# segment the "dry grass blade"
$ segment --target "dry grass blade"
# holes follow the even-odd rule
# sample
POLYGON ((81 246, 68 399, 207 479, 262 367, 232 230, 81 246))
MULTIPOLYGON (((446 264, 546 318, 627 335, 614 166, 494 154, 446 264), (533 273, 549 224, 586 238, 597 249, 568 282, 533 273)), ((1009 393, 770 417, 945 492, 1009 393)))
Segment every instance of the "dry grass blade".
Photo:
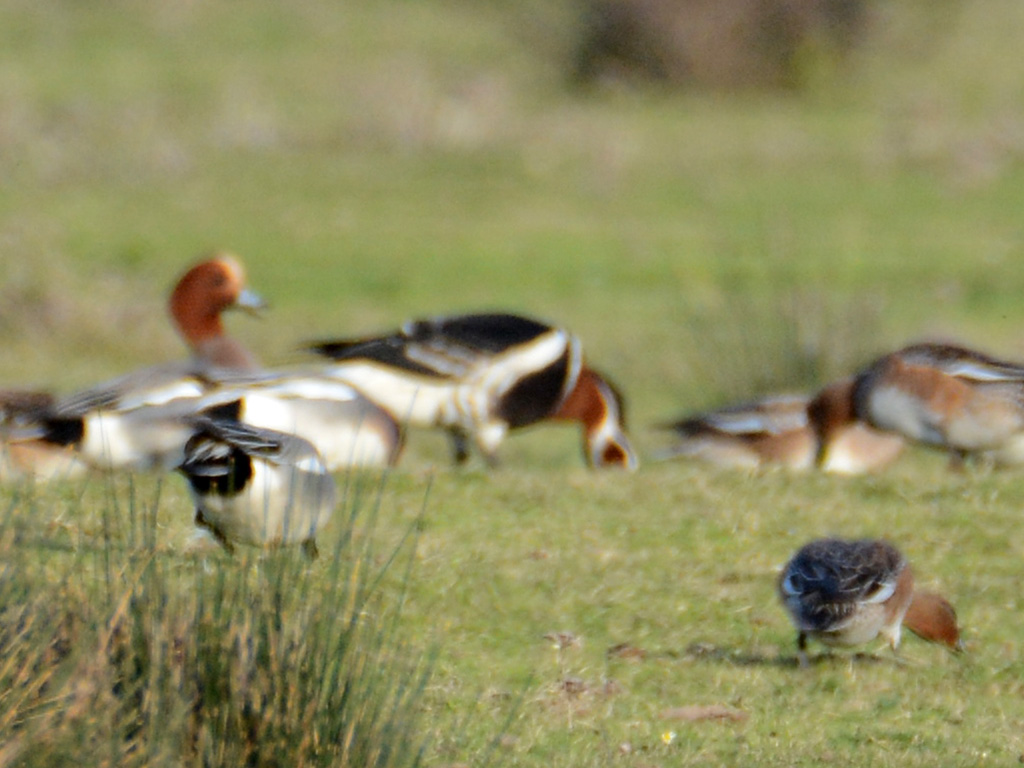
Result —
POLYGON ((711 720, 716 720, 736 722, 744 722, 749 718, 749 714, 745 711, 718 704, 711 705, 690 705, 666 709, 659 714, 662 719, 690 722, 695 722, 711 720))

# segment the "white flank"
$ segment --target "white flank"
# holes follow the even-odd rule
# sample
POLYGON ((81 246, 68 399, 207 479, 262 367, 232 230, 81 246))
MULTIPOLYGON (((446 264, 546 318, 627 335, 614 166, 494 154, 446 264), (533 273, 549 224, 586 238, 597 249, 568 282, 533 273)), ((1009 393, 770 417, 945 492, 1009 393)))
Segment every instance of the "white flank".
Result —
POLYGON ((103 470, 145 470, 157 469, 168 471, 179 464, 183 457, 183 451, 191 430, 187 425, 174 419, 162 418, 159 409, 140 408, 132 411, 101 411, 84 418, 84 436, 78 453, 88 464, 103 470))
POLYGON ((233 496, 208 495, 197 500, 207 520, 231 541, 260 546, 270 544, 289 544, 301 542, 313 537, 317 531, 329 518, 335 502, 333 483, 320 466, 313 465, 314 471, 306 472, 298 465, 277 466, 254 458, 252 476, 244 492, 233 496))
POLYGON ((873 423, 880 428, 898 432, 912 439, 931 444, 944 444, 945 439, 938 425, 939 417, 934 414, 913 395, 907 393, 897 387, 883 385, 874 389, 871 393, 868 405, 869 414, 873 423))
POLYGON ((502 395, 522 377, 541 370, 555 362, 565 351, 570 339, 567 333, 561 330, 553 330, 542 335, 528 344, 520 345, 492 358, 484 365, 478 366, 477 371, 469 379, 478 381, 481 386, 488 389, 495 387, 495 394, 502 395))
POLYGON ((497 400, 524 376, 542 369, 557 360, 565 349, 567 334, 563 331, 551 331, 529 344, 517 346, 497 356, 478 356, 459 381, 432 378, 364 360, 331 365, 326 370, 326 375, 353 386, 390 413, 400 423, 424 427, 459 426, 473 432, 489 419, 497 400))
POLYGON ((443 424, 442 414, 452 401, 452 383, 445 381, 437 381, 386 366, 365 361, 356 361, 329 366, 324 373, 328 376, 353 386, 371 400, 389 412, 400 423, 406 423, 422 426, 433 426, 443 424))
MULTIPOLYGON (((344 400, 332 399, 311 399, 291 394, 283 395, 271 390, 251 390, 244 397, 240 420, 248 425, 296 435, 307 440, 317 448, 326 466, 332 470, 355 466, 387 466, 395 449, 389 435, 380 434, 374 427, 367 402, 359 397, 344 400)), ((323 393, 341 387, 347 392, 353 392, 347 385, 327 382, 331 387, 311 387, 309 391, 323 393)))
POLYGON ((902 436, 892 433, 879 432, 859 421, 842 429, 827 445, 826 456, 821 468, 825 472, 842 475, 855 475, 879 469, 894 460, 903 449, 904 443, 902 436))

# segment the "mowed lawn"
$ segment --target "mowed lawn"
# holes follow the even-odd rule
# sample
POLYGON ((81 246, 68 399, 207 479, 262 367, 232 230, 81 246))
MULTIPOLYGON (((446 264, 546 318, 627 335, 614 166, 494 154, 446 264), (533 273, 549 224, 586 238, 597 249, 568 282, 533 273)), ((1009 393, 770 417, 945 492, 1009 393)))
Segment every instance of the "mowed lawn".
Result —
MULTIPOLYGON (((218 247, 238 252, 272 309, 262 320, 231 316, 229 327, 271 366, 298 363, 302 340, 387 329, 412 316, 497 308, 533 314, 574 328, 593 362, 626 392, 631 432, 644 460, 665 443, 657 421, 771 390, 810 389, 911 338, 947 338, 1023 360, 1024 228, 1024 67, 1018 44, 1024 9, 1010 0, 908 5, 880 13, 872 37, 845 70, 815 79, 802 93, 679 93, 659 86, 614 84, 580 92, 566 82, 576 11, 562 3, 437 0, 408 3, 83 4, 14 2, 0 11, 0 386, 43 386, 65 392, 183 352, 167 321, 164 296, 178 274, 201 253, 218 247)), ((413 434, 400 466, 366 497, 379 565, 412 527, 416 544, 404 593, 404 562, 388 571, 382 589, 401 604, 401 634, 414 652, 434 653, 434 669, 422 698, 425 765, 628 766, 712 765, 1006 765, 1024 755, 1019 579, 1024 478, 1019 471, 950 473, 944 457, 918 448, 881 476, 863 479, 719 471, 693 464, 644 462, 637 474, 593 473, 582 467, 578 435, 564 427, 540 427, 506 441, 500 470, 450 469, 446 443, 436 435, 413 434), (959 658, 907 636, 899 663, 881 646, 796 668, 793 632, 773 592, 777 569, 805 540, 826 534, 887 537, 903 549, 924 586, 946 592, 959 611, 969 652, 959 658)), ((91 483, 3 491, 5 553, 31 576, 39 600, 70 572, 102 580, 119 569, 96 565, 109 541, 138 542, 124 484, 91 483)), ((189 590, 192 569, 261 568, 259 556, 191 552, 191 511, 181 479, 135 478, 138 499, 157 499, 155 553, 189 590)), ((340 516, 320 546, 327 553, 345 528, 340 516)), ((311 573, 332 573, 322 557, 311 573)))

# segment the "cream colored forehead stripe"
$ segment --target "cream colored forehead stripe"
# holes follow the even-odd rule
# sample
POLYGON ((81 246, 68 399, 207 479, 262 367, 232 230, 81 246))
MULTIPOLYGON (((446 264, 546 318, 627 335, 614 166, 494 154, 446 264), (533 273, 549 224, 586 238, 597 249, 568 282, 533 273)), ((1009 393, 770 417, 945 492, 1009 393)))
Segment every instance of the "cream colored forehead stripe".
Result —
POLYGON ((244 269, 237 257, 230 253, 220 253, 214 260, 221 265, 231 279, 240 285, 245 284, 245 276, 244 269))

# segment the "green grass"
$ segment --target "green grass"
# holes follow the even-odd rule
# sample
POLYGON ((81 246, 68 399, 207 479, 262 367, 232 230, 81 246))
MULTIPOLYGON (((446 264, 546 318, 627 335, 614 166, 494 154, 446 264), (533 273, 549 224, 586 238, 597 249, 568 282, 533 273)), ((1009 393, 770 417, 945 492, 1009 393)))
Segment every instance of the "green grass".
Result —
MULTIPOLYGON (((661 444, 652 422, 772 389, 809 388, 897 344, 923 335, 948 337, 1024 359, 1019 327, 1024 276, 1021 5, 1010 0, 913 3, 882 9, 873 36, 849 67, 797 94, 675 93, 644 84, 574 92, 564 79, 574 13, 569 3, 372 0, 366 3, 146 4, 132 0, 96 5, 46 0, 8 3, 0 13, 0 384, 49 386, 63 392, 183 352, 165 320, 164 295, 179 272, 203 250, 237 250, 274 309, 263 322, 231 317, 230 328, 272 365, 301 359, 294 349, 302 339, 386 329, 413 315, 501 307, 553 318, 581 334, 591 359, 626 390, 633 436, 644 456, 661 444)), ((586 472, 572 430, 545 427, 508 440, 498 472, 450 470, 441 438, 415 434, 399 469, 387 479, 372 532, 356 524, 356 540, 372 546, 374 574, 414 524, 419 528, 408 584, 402 567, 387 570, 378 596, 408 660, 437 647, 410 737, 425 739, 424 765, 637 766, 730 764, 955 765, 1015 762, 1024 751, 1018 592, 1020 481, 1017 472, 949 474, 942 457, 916 450, 880 478, 857 479, 718 472, 688 464, 645 465, 633 476, 586 472), (959 659, 909 638, 899 667, 878 648, 878 659, 840 656, 797 670, 791 630, 773 591, 775 569, 807 538, 829 535, 886 535, 905 550, 923 584, 946 591, 960 610, 970 653, 959 659), (673 708, 722 704, 746 714, 742 721, 681 721, 673 708), (545 636, 566 632, 576 639, 559 650, 545 636), (640 651, 608 656, 621 643, 640 651)), ((25 701, 0 698, 0 709, 44 724, 133 584, 167 602, 165 615, 148 606, 133 619, 155 637, 173 637, 171 618, 200 620, 199 602, 227 587, 256 589, 274 575, 274 558, 188 553, 192 517, 182 481, 171 477, 156 498, 151 479, 139 479, 139 510, 102 484, 3 491, 2 561, 17 588, 4 592, 0 638, 8 638, 22 609, 40 638, 80 638, 71 651, 21 643, 7 670, 53 669, 22 682, 25 701)), ((124 723, 92 709, 60 716, 104 741, 82 762, 115 765, 124 723)), ((326 557, 296 577, 314 606, 337 594, 332 574, 349 564, 326 557)), ((152 762, 172 753, 181 718, 168 716, 152 762)), ((260 624, 241 602, 222 627, 229 635, 260 624)), ((341 513, 320 548, 332 553, 350 529, 341 513)))
POLYGON ((84 758, 90 765, 334 765, 413 766, 419 764, 425 744, 420 703, 432 663, 425 647, 413 647, 399 633, 400 610, 412 547, 409 539, 384 552, 375 549, 372 531, 380 496, 353 482, 338 513, 336 532, 322 567, 314 569, 295 551, 229 558, 216 547, 181 541, 168 548, 161 506, 161 484, 144 477, 139 483, 86 482, 73 494, 13 493, 3 523, 3 566, 0 570, 0 649, 5 660, 0 670, 0 765, 48 765, 84 758), (390 565, 403 572, 395 592, 385 596, 379 582, 390 565), (40 504, 57 516, 40 521, 40 504))

